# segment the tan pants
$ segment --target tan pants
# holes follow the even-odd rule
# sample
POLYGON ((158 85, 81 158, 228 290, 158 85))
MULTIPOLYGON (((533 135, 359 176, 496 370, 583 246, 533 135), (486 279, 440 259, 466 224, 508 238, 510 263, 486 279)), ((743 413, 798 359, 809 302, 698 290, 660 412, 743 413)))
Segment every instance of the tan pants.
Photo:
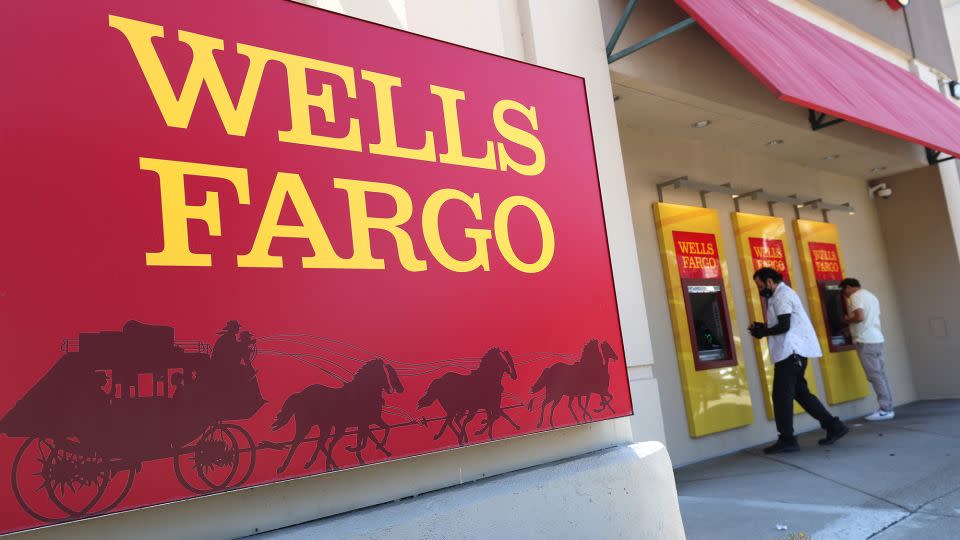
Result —
POLYGON ((856 343, 857 350, 862 366, 867 378, 873 386, 878 399, 880 409, 884 411, 893 411, 893 402, 889 382, 885 371, 883 343, 856 343))

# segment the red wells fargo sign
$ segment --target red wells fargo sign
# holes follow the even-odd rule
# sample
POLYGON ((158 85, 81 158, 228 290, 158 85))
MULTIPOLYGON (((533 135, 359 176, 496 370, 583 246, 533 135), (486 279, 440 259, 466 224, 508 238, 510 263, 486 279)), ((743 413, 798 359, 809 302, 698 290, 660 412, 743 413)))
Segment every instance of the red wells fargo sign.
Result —
POLYGON ((756 237, 749 237, 750 254, 753 265, 755 271, 765 267, 772 268, 782 274, 785 282, 789 285, 791 281, 788 267, 786 263, 786 257, 783 242, 779 239, 775 239, 756 237))
POLYGON ((815 280, 819 282, 824 281, 838 281, 843 279, 838 250, 836 244, 819 242, 809 242, 809 247, 811 254, 815 280))
POLYGON ((674 231, 673 234, 675 250, 680 277, 686 279, 709 279, 721 277, 721 268, 716 238, 713 234, 705 233, 678 231, 674 231))
POLYGON ((0 228, 5 256, 0 272, 0 461, 12 480, 0 486, 0 533, 618 416, 632 413, 583 80, 289 2, 128 2, 93 0, 83 2, 6 2, 0 12, 11 25, 0 37, 5 56, 0 154, 6 167, 0 228))

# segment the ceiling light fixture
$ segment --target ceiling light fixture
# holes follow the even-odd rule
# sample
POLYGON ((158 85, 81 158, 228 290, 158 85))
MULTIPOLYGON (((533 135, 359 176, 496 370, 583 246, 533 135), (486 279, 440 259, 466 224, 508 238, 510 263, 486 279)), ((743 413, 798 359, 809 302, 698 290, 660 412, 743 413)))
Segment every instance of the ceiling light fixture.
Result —
POLYGON ((766 146, 770 147, 780 145, 784 143, 785 142, 781 139, 772 139, 766 143, 766 146))
POLYGON ((838 159, 840 156, 836 154, 832 154, 834 155, 829 155, 822 158, 822 159, 826 161, 830 161, 838 159))
POLYGON ((710 120, 702 120, 691 124, 691 127, 697 129, 704 128, 712 124, 710 120))
POLYGON ((886 170, 888 168, 885 166, 877 166, 879 167, 875 167, 870 170, 871 173, 876 173, 881 172, 886 170))

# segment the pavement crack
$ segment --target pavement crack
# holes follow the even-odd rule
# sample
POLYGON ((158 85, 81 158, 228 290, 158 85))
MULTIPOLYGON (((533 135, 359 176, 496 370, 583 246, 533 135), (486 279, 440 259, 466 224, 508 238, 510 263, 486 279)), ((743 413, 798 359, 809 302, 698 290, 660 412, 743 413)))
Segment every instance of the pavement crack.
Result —
MULTIPOLYGON (((756 455, 759 457, 783 464, 835 484, 858 492, 869 497, 889 504, 903 510, 906 514, 871 534, 867 539, 873 538, 909 518, 919 513, 931 515, 941 515, 931 512, 923 512, 924 508, 937 501, 960 491, 960 487, 956 488, 931 499, 918 506, 917 508, 912 510, 900 504, 846 483, 827 477, 807 468, 803 467, 799 465, 764 455, 756 455)), ((941 516, 944 517, 957 517, 955 516, 941 516)))
POLYGON ((775 474, 783 471, 775 470, 768 471, 746 472, 726 475, 722 475, 699 478, 695 478, 684 480, 676 480, 676 484, 686 484, 716 480, 721 480, 735 478, 756 476, 761 475, 775 474))
POLYGON ((867 540, 873 538, 887 530, 897 525, 913 515, 913 512, 911 512, 906 515, 894 521, 868 536, 867 540))
POLYGON ((818 473, 812 470, 799 465, 764 455, 758 455, 758 456, 796 469, 807 473, 811 475, 843 487, 853 490, 871 498, 881 501, 911 513, 915 512, 900 504, 864 490, 818 473))
MULTIPOLYGON (((916 512, 922 512, 923 508, 937 501, 960 491, 960 486, 954 489, 935 497, 928 501, 920 505, 916 510, 916 512)), ((943 517, 949 517, 948 515, 943 517)))
POLYGON ((915 433, 922 433, 926 435, 941 437, 949 439, 960 439, 960 436, 937 432, 935 431, 930 431, 919 429, 902 426, 897 426, 892 425, 888 426, 883 426, 887 429, 905 431, 915 433))

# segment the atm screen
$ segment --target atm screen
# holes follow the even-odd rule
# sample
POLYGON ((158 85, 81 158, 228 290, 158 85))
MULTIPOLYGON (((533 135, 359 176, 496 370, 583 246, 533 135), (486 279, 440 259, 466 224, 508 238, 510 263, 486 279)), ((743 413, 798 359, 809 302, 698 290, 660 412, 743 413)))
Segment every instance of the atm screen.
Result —
POLYGON ((687 294, 693 333, 695 340, 696 355, 699 362, 710 362, 727 360, 731 358, 722 290, 719 285, 687 285, 687 294))
POLYGON ((823 283, 820 289, 824 312, 825 320, 829 337, 830 349, 834 349, 848 347, 852 345, 852 341, 849 333, 848 324, 843 320, 846 313, 846 303, 841 291, 839 284, 829 283, 823 283))

